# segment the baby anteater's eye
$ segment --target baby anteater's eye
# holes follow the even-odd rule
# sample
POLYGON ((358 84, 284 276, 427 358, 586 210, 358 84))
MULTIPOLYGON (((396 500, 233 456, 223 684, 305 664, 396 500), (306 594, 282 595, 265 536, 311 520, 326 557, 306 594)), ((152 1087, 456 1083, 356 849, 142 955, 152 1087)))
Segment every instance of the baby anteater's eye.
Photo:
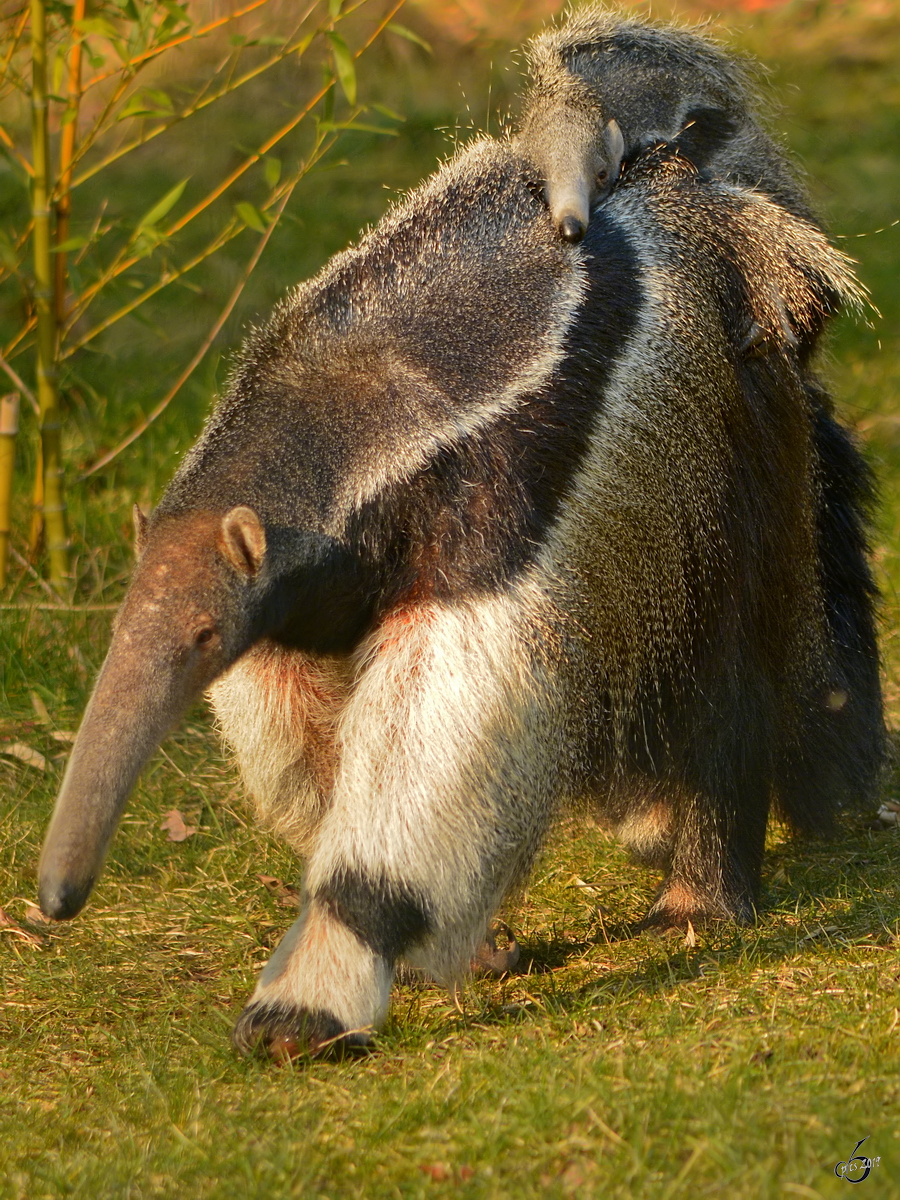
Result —
POLYGON ((195 634, 195 645, 205 645, 212 641, 215 635, 215 630, 210 627, 203 627, 195 634))

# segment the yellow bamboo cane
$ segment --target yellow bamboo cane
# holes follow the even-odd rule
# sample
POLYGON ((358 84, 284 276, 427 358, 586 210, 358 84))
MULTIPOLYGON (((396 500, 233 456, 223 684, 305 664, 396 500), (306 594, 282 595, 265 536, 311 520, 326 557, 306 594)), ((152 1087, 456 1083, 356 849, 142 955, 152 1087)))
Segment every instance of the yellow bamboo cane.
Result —
POLYGON ((57 379, 57 333, 51 246, 51 216, 49 204, 49 150, 46 69, 46 26, 43 0, 31 0, 32 82, 32 145, 34 174, 32 188, 35 300, 37 320, 37 392, 41 416, 41 440, 43 467, 43 519, 50 564, 50 580, 54 587, 61 588, 68 575, 68 544, 63 487, 63 471, 61 447, 61 423, 57 379))
POLYGON ((58 248, 68 240, 70 227, 72 164, 77 140, 78 117, 81 92, 82 33, 79 25, 85 18, 86 0, 75 0, 72 16, 72 37, 70 53, 66 114, 61 136, 58 193, 56 216, 55 294, 57 326, 61 327, 65 317, 65 305, 67 286, 67 255, 58 248))
POLYGON ((0 398, 0 590, 5 586, 11 521, 10 516, 12 497, 16 434, 18 430, 19 394, 14 392, 0 398))

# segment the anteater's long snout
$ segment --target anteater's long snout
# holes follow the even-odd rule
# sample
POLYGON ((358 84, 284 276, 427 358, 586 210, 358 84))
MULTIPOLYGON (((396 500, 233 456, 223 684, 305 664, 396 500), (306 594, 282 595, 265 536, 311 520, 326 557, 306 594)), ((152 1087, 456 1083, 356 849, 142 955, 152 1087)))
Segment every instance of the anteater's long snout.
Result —
POLYGON ((39 905, 46 916, 59 920, 73 918, 83 907, 101 871, 107 850, 129 795, 140 772, 184 707, 174 699, 171 681, 160 677, 160 673, 129 660, 114 638, 80 728, 44 842, 39 868, 39 905))

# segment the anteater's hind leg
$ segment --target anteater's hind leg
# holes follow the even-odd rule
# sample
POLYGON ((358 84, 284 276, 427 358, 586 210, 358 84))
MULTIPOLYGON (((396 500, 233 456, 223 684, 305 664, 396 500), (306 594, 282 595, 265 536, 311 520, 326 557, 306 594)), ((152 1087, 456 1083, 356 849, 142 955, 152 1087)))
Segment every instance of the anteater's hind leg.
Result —
POLYGON ((756 914, 767 824, 771 801, 777 695, 761 675, 753 682, 751 668, 744 664, 739 673, 740 688, 707 686, 698 702, 697 738, 682 751, 678 772, 671 768, 656 784, 665 794, 671 849, 666 878, 642 926, 658 928, 696 926, 719 920, 752 921, 756 914))
POLYGON ((270 961, 234 1032, 240 1050, 261 1046, 276 1054, 318 1050, 332 1038, 342 1046, 365 1044, 385 1015, 395 964, 402 958, 448 985, 466 971, 491 916, 510 886, 529 864, 549 821, 560 782, 561 738, 552 695, 533 648, 542 644, 515 595, 450 606, 431 605, 389 618, 378 633, 341 720, 338 737, 339 760, 333 802, 319 830, 309 863, 301 915, 270 961))
POLYGON ((754 919, 758 897, 768 813, 768 783, 760 778, 752 789, 745 784, 738 797, 715 797, 682 789, 673 792, 670 807, 674 835, 667 875, 641 928, 686 928, 689 921, 695 928, 721 919, 749 923, 754 919))

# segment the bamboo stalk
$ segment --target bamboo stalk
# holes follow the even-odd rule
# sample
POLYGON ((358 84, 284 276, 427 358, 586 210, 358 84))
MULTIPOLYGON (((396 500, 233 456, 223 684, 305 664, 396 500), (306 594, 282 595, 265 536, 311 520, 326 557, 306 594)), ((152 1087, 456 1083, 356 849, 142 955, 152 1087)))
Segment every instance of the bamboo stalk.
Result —
POLYGON ((0 398, 0 590, 4 587, 6 582, 8 550, 11 527, 11 511, 16 437, 18 430, 19 402, 19 394, 14 392, 0 398))
MULTIPOLYGON (((77 137, 78 116, 81 92, 82 35, 77 24, 85 19, 86 0, 76 0, 72 16, 72 42, 68 76, 66 122, 62 129, 60 149, 60 164, 56 210, 56 242, 57 248, 67 241, 69 236, 71 204, 72 166, 77 137)), ((55 258, 55 301, 57 326, 61 325, 65 315, 65 304, 67 285, 67 254, 57 251, 55 258)))
POLYGON ((37 455, 32 502, 32 512, 29 530, 28 547, 28 556, 30 563, 38 561, 43 545, 44 537, 43 507, 44 497, 44 479, 42 446, 39 441, 37 449, 37 455))
MULTIPOLYGON (((296 53, 306 40, 306 35, 287 45, 257 66, 247 71, 237 79, 230 79, 218 90, 208 95, 202 94, 209 86, 209 81, 189 104, 177 114, 128 142, 122 144, 76 176, 72 184, 73 190, 122 157, 166 132, 173 126, 203 110, 226 95, 231 94, 275 65, 296 53)), ((318 0, 304 12, 300 24, 309 16, 318 0)), ((83 157, 80 150, 78 158, 83 157)))
MULTIPOLYGON (((335 80, 331 77, 299 112, 262 144, 257 151, 246 157, 244 161, 182 217, 178 219, 162 232, 162 238, 167 241, 213 204, 226 190, 252 167, 263 159, 276 144, 290 133, 303 120, 334 84, 335 80)), ((82 316, 94 298, 112 279, 117 277, 140 260, 141 255, 127 252, 134 243, 134 238, 102 275, 80 293, 77 306, 70 315, 73 320, 82 316)), ((81 346, 91 337, 95 336, 97 331, 91 330, 74 345, 68 348, 68 354, 81 346)))
MULTIPOLYGON (((180 279, 242 233, 245 227, 233 218, 200 252, 177 268, 165 273, 131 300, 85 332, 77 341, 69 342, 59 356, 61 361, 67 359, 122 318, 135 310, 166 287, 180 279)), ((70 332, 81 315, 81 311, 69 314, 68 322, 63 331, 64 336, 70 332)))
MULTIPOLYGON (((330 77, 315 94, 288 122, 267 138, 258 150, 248 156, 222 181, 186 213, 163 231, 162 237, 168 240, 207 209, 226 191, 251 168, 265 157, 275 145, 293 131, 322 99, 336 82, 335 77, 330 77)), ((91 285, 80 294, 78 307, 71 316, 80 318, 96 295, 113 279, 140 260, 140 255, 128 254, 126 248, 113 264, 91 285)), ((383 31, 406 1, 396 0, 393 5, 367 40, 352 56, 357 61, 383 31)), ((83 345, 87 338, 82 338, 79 345, 83 345)))
POLYGON ((28 13, 27 9, 23 8, 17 25, 12 38, 10 40, 2 66, 4 75, 10 65, 20 40, 28 21, 28 13))
POLYGON ((119 67, 97 74, 86 83, 84 90, 85 92, 122 70, 132 68, 177 46, 186 42, 199 39, 221 26, 233 21, 266 4, 270 0, 253 0, 250 4, 198 28, 190 30, 129 59, 119 67))
POLYGON ((83 472, 80 478, 85 479, 109 463, 141 435, 158 416, 165 410, 204 357, 232 311, 270 238, 303 172, 297 178, 281 199, 266 232, 261 236, 255 250, 224 307, 200 347, 163 398, 147 416, 114 448, 105 454, 83 472))
POLYGON ((50 580, 55 588, 61 589, 68 574, 68 544, 63 487, 63 471, 61 449, 61 425, 56 366, 57 332, 53 288, 49 194, 49 148, 46 73, 46 28, 44 0, 31 0, 32 82, 32 139, 34 174, 32 192, 35 293, 37 320, 37 392, 41 413, 41 441, 43 464, 43 498, 42 513, 50 562, 50 580))

